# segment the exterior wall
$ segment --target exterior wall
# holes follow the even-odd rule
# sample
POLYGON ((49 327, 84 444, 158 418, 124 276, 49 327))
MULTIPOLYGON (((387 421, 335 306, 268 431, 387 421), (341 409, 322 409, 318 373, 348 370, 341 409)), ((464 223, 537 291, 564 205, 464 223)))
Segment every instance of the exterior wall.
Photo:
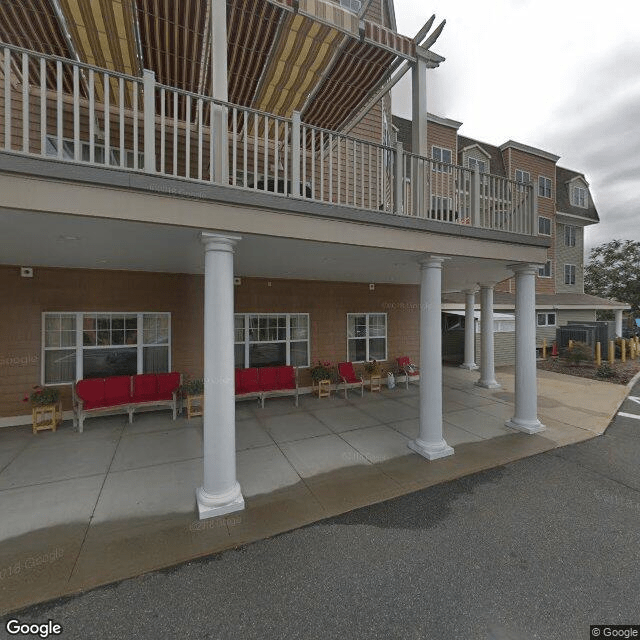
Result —
POLYGON ((432 154, 432 145, 451 150, 452 156, 452 163, 456 165, 457 159, 457 130, 453 127, 449 127, 429 120, 427 123, 427 147, 430 158, 432 154))
MULTIPOLYGON (((172 369, 197 377, 203 374, 203 277, 199 275, 117 271, 35 268, 33 279, 20 278, 19 267, 0 266, 0 289, 11 303, 0 316, 2 347, 0 354, 0 417, 23 415, 29 412, 22 399, 33 385, 41 382, 41 314, 46 311, 149 312, 171 312, 172 369)), ((310 314, 310 354, 312 363, 322 359, 334 363, 347 360, 346 313, 387 312, 387 349, 390 367, 395 365, 395 358, 405 354, 419 364, 419 288, 411 285, 378 285, 370 292, 368 283, 345 283, 292 280, 274 280, 243 278, 241 285, 235 287, 236 312, 300 312, 310 314)), ((70 387, 65 385, 61 387, 65 409, 70 409, 70 387)), ((299 381, 302 386, 310 385, 309 373, 301 368, 299 381)))
MULTIPOLYGON (((582 322, 593 322, 597 319, 595 310, 558 310, 556 313, 556 326, 544 327, 537 326, 536 335, 536 343, 538 347, 542 347, 543 339, 546 339, 549 348, 556 338, 556 331, 557 327, 566 325, 569 321, 582 322)), ((549 311, 550 312, 555 311, 552 309, 545 310, 543 309, 536 309, 537 312, 549 311)))
POLYGON ((556 237, 556 261, 557 265, 556 274, 556 291, 559 293, 573 293, 584 294, 584 231, 583 227, 574 225, 576 238, 576 243, 575 247, 570 247, 565 245, 565 224, 558 223, 556 226, 557 230, 556 237), (571 264, 576 266, 576 280, 575 285, 566 285, 564 281, 564 264, 571 264))
MULTIPOLYGON (((515 332, 500 332, 494 334, 494 360, 495 366, 512 365, 515 363, 515 332)), ((475 362, 479 365, 481 357, 481 333, 475 333, 475 362)))

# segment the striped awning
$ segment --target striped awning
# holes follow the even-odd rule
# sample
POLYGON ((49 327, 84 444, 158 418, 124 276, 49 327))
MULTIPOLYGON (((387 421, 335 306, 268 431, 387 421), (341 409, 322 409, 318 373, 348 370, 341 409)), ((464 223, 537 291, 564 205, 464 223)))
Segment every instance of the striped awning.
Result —
MULTIPOLYGON (((228 53, 228 94, 230 102, 287 117, 299 110, 305 122, 338 131, 388 76, 390 68, 400 59, 415 59, 414 41, 370 20, 359 20, 358 16, 330 0, 298 0, 295 9, 293 0, 227 0, 228 53)), ((146 68, 155 71, 157 82, 200 94, 211 95, 210 47, 210 0, 35 0, 1 0, 0 5, 0 40, 40 52, 49 53, 137 76, 146 68)))

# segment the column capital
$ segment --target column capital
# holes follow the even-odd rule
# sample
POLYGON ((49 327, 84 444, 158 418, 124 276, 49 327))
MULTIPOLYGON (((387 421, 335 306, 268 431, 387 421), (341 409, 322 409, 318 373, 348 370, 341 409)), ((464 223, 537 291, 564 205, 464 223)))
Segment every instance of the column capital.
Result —
POLYGON ((421 269, 430 268, 442 268, 443 263, 449 258, 444 256, 430 255, 428 256, 424 256, 418 260, 418 264, 420 265, 421 269))
POLYGON ((468 289, 462 290, 462 293, 466 295, 476 295, 477 291, 475 288, 471 288, 473 289, 468 289))
POLYGON ((540 265, 533 263, 514 263, 507 265, 507 268, 514 272, 515 274, 532 275, 537 275, 539 267, 544 265, 540 265))
POLYGON ((484 289, 489 289, 493 290, 496 284, 496 282, 482 282, 477 284, 479 286, 481 290, 484 289))
POLYGON ((235 245, 242 239, 241 236, 224 235, 206 232, 202 232, 200 235, 201 242, 205 245, 205 251, 225 251, 233 253, 235 245))

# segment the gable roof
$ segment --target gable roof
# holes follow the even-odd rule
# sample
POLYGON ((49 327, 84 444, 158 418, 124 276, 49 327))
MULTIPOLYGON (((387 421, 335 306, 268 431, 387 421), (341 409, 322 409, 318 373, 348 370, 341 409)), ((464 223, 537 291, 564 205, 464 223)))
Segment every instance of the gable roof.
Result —
MULTIPOLYGON (((587 209, 575 206, 571 203, 570 182, 576 178, 581 178, 588 185, 584 174, 558 166, 556 168, 556 207, 558 213, 565 213, 589 219, 594 222, 599 222, 599 216, 594 204, 591 196, 589 194, 589 205, 587 209)), ((587 186, 587 192, 589 191, 587 186)))
POLYGON ((506 176, 506 172, 502 153, 498 147, 463 136, 458 135, 458 142, 459 156, 458 160, 459 164, 462 164, 463 157, 462 155, 465 148, 472 146, 477 146, 488 154, 490 163, 489 172, 494 175, 506 176))

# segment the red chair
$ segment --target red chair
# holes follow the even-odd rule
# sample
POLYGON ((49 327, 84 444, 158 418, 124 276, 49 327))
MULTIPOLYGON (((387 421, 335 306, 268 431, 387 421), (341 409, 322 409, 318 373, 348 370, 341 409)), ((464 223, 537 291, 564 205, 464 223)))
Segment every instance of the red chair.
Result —
POLYGON ((416 380, 420 373, 419 369, 416 365, 412 364, 410 358, 407 356, 403 357, 397 358, 397 363, 399 371, 405 373, 405 379, 406 387, 408 390, 410 380, 416 380))
POLYGON ((338 364, 338 374, 341 380, 340 384, 344 385, 345 399, 348 399, 348 388, 356 388, 359 386, 361 389, 361 396, 364 396, 364 383, 363 378, 356 375, 352 362, 344 362, 338 364))

